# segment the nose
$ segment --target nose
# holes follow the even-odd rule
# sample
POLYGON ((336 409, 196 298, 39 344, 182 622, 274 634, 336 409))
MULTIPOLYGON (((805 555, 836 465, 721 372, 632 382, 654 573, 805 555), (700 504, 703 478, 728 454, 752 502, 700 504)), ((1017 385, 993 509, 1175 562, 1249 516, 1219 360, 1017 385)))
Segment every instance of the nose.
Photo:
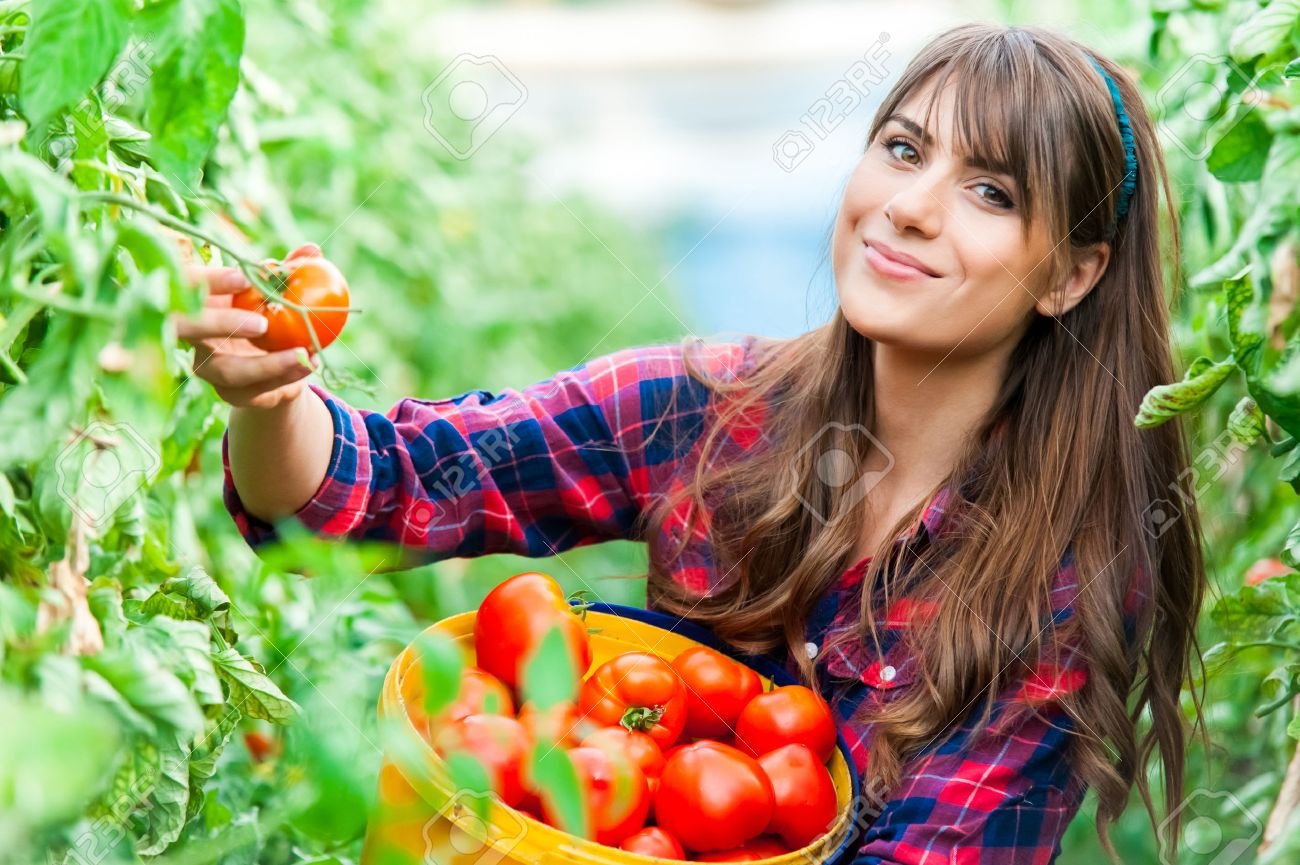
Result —
POLYGON ((941 182, 940 171, 930 169, 911 174, 900 181, 900 185, 884 206, 885 213, 899 234, 903 234, 910 228, 927 237, 937 236, 941 226, 944 208, 938 196, 937 188, 941 182))

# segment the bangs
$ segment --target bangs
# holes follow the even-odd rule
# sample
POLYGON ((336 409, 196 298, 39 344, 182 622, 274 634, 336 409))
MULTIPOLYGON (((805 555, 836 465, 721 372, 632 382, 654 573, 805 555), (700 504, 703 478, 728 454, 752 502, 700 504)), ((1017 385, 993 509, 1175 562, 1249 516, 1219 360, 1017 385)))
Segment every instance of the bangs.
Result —
MULTIPOLYGON (((1070 235, 1069 192, 1076 184, 1078 148, 1067 130, 1079 130, 1078 93, 1069 93, 1071 79, 1042 54, 1029 35, 1012 31, 934 42, 912 64, 882 107, 877 123, 895 112, 901 104, 915 97, 925 113, 917 121, 927 130, 939 99, 946 92, 952 103, 951 128, 936 131, 949 142, 956 158, 966 158, 990 171, 1012 179, 1023 232, 1027 238, 1032 222, 1040 219, 1052 238, 1064 238, 1070 235)), ((1068 253, 1068 244, 1058 244, 1058 254, 1068 253)))

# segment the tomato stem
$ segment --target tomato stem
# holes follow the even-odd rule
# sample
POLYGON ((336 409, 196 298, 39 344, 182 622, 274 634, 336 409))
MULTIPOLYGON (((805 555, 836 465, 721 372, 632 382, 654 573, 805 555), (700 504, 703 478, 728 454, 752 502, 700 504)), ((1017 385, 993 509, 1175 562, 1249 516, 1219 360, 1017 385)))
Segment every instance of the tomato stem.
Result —
POLYGON ((631 731, 638 732, 647 732, 659 722, 664 712, 664 705, 654 707, 629 707, 620 720, 620 725, 631 731))

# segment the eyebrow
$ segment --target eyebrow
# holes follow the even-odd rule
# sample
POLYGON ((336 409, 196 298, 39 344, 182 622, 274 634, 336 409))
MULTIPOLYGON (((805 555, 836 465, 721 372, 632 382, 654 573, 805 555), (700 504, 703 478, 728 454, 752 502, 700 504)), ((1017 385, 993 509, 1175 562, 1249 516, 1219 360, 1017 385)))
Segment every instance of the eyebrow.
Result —
MULTIPOLYGON (((894 122, 901 126, 919 138, 924 146, 929 147, 934 144, 934 138, 917 123, 912 119, 899 113, 895 113, 886 118, 885 123, 894 122)), ((1009 178, 1015 177, 1008 164, 995 161, 989 161, 976 156, 967 156, 964 161, 966 166, 1003 175, 1009 178)))

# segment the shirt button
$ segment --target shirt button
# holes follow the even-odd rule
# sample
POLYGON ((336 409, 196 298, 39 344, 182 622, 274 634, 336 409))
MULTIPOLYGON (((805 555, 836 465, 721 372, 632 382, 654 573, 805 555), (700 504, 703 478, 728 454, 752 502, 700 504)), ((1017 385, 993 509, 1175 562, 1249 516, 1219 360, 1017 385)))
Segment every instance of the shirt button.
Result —
POLYGON ((819 651, 819 647, 817 643, 809 641, 804 646, 806 654, 809 659, 814 659, 819 651))
POLYGON ((896 675, 896 671, 895 667, 891 665, 887 665, 881 670, 880 675, 881 679, 886 682, 892 681, 896 675))

